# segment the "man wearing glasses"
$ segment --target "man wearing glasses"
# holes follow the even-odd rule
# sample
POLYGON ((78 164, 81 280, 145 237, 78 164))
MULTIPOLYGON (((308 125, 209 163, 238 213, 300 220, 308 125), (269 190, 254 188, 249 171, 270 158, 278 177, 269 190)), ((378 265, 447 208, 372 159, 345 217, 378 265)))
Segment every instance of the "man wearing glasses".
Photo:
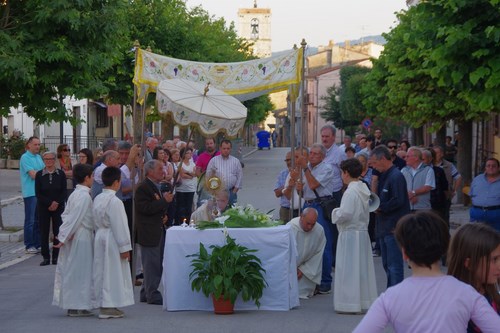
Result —
POLYGON ((389 150, 391 154, 391 158, 394 166, 395 165, 400 171, 406 166, 406 161, 401 158, 397 155, 398 142, 394 139, 388 139, 386 143, 387 147, 389 150))
POLYGON ((36 173, 45 167, 43 160, 39 154, 40 148, 40 141, 38 137, 33 136, 28 139, 26 146, 26 152, 21 156, 20 163, 20 175, 21 187, 24 203, 25 214, 24 227, 24 243, 26 253, 33 254, 39 253, 41 244, 40 241, 39 224, 37 211, 37 199, 35 193, 35 181, 36 173))

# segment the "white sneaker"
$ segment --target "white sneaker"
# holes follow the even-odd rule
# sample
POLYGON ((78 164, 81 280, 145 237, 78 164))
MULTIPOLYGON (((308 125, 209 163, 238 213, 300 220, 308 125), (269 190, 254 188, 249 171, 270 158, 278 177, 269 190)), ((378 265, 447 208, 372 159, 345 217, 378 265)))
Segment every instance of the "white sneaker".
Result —
POLYGON ((25 250, 25 253, 28 254, 37 254, 40 252, 35 248, 29 248, 25 250))

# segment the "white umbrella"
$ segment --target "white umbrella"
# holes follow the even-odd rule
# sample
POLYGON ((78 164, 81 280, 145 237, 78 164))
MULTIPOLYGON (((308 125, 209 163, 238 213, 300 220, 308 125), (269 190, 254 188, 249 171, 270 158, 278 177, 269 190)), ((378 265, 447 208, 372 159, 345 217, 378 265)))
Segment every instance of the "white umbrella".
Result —
POLYGON ((198 124, 200 130, 203 134, 210 135, 216 134, 219 131, 225 131, 228 136, 236 136, 239 130, 243 127, 247 114, 247 110, 245 106, 235 98, 222 91, 210 86, 210 83, 204 84, 183 79, 170 79, 161 81, 157 89, 156 97, 160 113, 172 113, 175 122, 182 126, 186 126, 192 124, 198 124))

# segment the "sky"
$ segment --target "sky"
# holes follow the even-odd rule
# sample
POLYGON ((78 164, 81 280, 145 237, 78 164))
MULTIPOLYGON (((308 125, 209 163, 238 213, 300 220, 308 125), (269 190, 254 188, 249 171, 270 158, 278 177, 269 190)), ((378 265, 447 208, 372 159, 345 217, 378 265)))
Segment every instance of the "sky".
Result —
MULTIPOLYGON (((257 0, 257 8, 271 8, 272 53, 292 48, 294 44, 299 45, 303 37, 310 46, 315 47, 328 44, 331 39, 336 43, 372 35, 378 35, 389 30, 396 25, 396 17, 394 13, 407 8, 405 0, 257 0)), ((187 7, 191 8, 200 5, 210 14, 218 18, 223 17, 228 23, 234 21, 237 30, 237 12, 239 8, 253 8, 254 0, 186 0, 187 7)))

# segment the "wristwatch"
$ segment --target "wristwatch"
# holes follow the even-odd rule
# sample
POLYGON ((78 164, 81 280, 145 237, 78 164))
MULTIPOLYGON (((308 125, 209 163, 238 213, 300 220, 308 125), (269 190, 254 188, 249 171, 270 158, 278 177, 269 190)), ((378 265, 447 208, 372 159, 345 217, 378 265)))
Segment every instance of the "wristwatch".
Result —
POLYGON ((416 192, 413 190, 412 192, 413 196, 416 196, 416 192))

